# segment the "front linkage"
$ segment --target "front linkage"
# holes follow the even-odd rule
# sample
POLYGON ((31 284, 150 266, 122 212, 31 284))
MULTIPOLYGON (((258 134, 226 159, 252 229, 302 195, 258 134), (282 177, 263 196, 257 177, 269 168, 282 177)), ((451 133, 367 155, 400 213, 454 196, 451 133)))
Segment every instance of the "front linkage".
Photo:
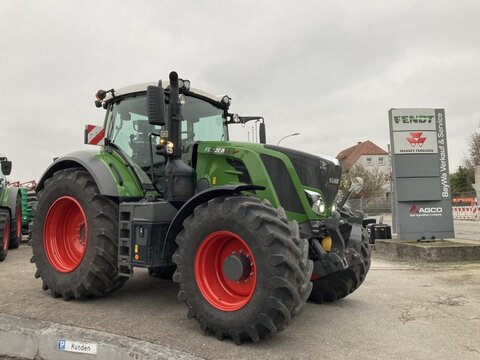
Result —
POLYGON ((335 301, 345 297, 357 289, 363 282, 370 267, 370 247, 368 241, 368 234, 361 224, 364 216, 363 212, 357 211, 353 213, 344 205, 353 192, 358 191, 358 184, 355 185, 347 193, 338 203, 338 211, 333 212, 332 217, 321 222, 312 222, 302 228, 309 229, 312 236, 310 243, 310 257, 314 262, 314 268, 312 276, 313 288, 310 299, 318 303, 335 301), (323 238, 321 246, 318 238, 323 238))

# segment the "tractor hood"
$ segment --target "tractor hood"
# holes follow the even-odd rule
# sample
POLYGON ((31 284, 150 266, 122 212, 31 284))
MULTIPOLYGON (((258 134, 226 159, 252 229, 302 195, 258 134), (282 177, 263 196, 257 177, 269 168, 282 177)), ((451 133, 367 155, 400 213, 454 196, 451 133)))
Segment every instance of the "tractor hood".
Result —
POLYGON ((280 152, 288 156, 294 167, 300 180, 303 185, 321 190, 327 203, 332 204, 338 191, 342 170, 337 160, 328 156, 324 156, 314 155, 300 151, 288 148, 271 145, 265 145, 265 148, 280 152))
POLYGON ((320 191, 328 209, 332 206, 340 185, 341 167, 336 159, 326 156, 320 156, 288 148, 254 143, 211 141, 201 141, 197 143, 195 153, 200 157, 215 155, 225 157, 227 161, 221 166, 213 159, 203 161, 209 164, 202 168, 196 160, 196 154, 193 162, 200 178, 211 179, 215 176, 217 184, 243 183, 261 185, 275 189, 281 205, 288 211, 296 213, 304 213, 308 206, 305 190, 320 191), (265 182, 265 175, 261 169, 266 170, 271 180, 271 184, 265 182), (227 160, 235 157, 235 161, 227 160))

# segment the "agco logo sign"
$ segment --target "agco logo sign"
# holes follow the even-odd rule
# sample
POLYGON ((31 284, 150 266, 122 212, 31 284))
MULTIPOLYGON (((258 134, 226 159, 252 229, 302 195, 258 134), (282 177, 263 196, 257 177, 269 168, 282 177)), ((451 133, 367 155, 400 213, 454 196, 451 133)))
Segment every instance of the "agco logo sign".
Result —
POLYGON ((410 216, 413 217, 437 216, 442 216, 443 212, 443 208, 441 207, 418 207, 414 204, 413 203, 410 209, 410 216))
POLYGON ((425 142, 427 138, 426 137, 422 137, 423 132, 412 132, 408 134, 411 136, 406 138, 406 139, 410 144, 413 148, 414 147, 417 145, 420 147, 422 147, 425 142))

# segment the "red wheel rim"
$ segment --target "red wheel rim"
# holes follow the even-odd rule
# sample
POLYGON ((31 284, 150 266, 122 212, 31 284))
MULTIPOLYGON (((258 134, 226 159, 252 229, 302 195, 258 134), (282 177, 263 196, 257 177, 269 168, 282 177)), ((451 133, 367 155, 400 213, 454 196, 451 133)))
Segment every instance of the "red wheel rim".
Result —
POLYGON ((256 282, 256 267, 254 258, 250 249, 243 239, 234 233, 227 231, 217 231, 207 236, 200 245, 195 256, 194 265, 195 278, 200 291, 206 300, 214 307, 223 311, 234 311, 238 310, 247 304, 251 298, 255 290, 256 282), (227 258, 234 254, 240 254, 250 261, 250 272, 246 278, 238 281, 234 281, 228 278, 224 272, 224 263, 227 258))
POLYGON ((22 223, 22 215, 21 208, 20 205, 17 209, 16 222, 17 238, 19 238, 21 237, 22 223))
POLYGON ((51 206, 48 211, 44 223, 43 240, 47 257, 52 267, 57 271, 63 273, 69 273, 76 269, 82 261, 86 251, 88 240, 88 228, 85 214, 79 202, 70 196, 63 196, 56 200, 51 206))
POLYGON ((3 237, 4 241, 3 248, 4 246, 4 252, 7 251, 9 244, 10 230, 10 226, 8 218, 7 220, 8 220, 5 224, 3 237))

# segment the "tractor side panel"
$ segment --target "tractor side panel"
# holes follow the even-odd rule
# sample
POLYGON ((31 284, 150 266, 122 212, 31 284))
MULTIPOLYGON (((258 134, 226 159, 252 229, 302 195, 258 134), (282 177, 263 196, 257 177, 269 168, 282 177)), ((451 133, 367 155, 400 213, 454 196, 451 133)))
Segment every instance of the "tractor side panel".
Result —
POLYGON ((17 197, 19 190, 19 188, 11 187, 7 188, 3 187, 5 188, 0 189, 0 207, 3 208, 8 209, 10 213, 11 224, 14 224, 16 220, 16 203, 17 197))
POLYGON ((319 216, 313 213, 304 193, 304 187, 301 183, 288 157, 283 154, 266 148, 262 145, 258 144, 226 142, 200 142, 198 149, 196 167, 198 184, 208 184, 208 186, 232 185, 248 183, 265 187, 265 190, 256 190, 256 197, 269 200, 274 207, 282 206, 286 210, 289 220, 295 220, 300 223, 310 220, 318 220, 319 216), (280 173, 273 173, 267 162, 269 158, 281 169, 280 173))
POLYGON ((273 187, 261 160, 257 153, 244 149, 235 149, 230 152, 227 147, 226 153, 215 152, 219 147, 209 146, 205 146, 201 143, 198 150, 196 167, 197 179, 197 184, 206 184, 210 187, 229 185, 253 184, 265 187, 265 190, 256 190, 257 197, 264 199, 268 199, 275 208, 281 205, 275 192, 272 191, 273 187))
POLYGON ((0 207, 4 207, 4 208, 8 207, 8 197, 9 189, 4 187, 0 187, 0 207))
POLYGON ((16 220, 17 213, 16 204, 20 189, 15 187, 10 187, 12 188, 8 188, 8 198, 7 203, 8 201, 8 207, 10 210, 12 222, 12 224, 14 224, 16 220))
POLYGON ((116 197, 142 197, 143 193, 141 185, 139 184, 131 170, 127 168, 122 160, 117 154, 104 151, 95 152, 83 151, 78 151, 57 159, 45 172, 42 176, 37 187, 37 191, 42 189, 45 181, 56 172, 63 169, 75 167, 83 167, 89 172, 94 179, 102 195, 116 197))

